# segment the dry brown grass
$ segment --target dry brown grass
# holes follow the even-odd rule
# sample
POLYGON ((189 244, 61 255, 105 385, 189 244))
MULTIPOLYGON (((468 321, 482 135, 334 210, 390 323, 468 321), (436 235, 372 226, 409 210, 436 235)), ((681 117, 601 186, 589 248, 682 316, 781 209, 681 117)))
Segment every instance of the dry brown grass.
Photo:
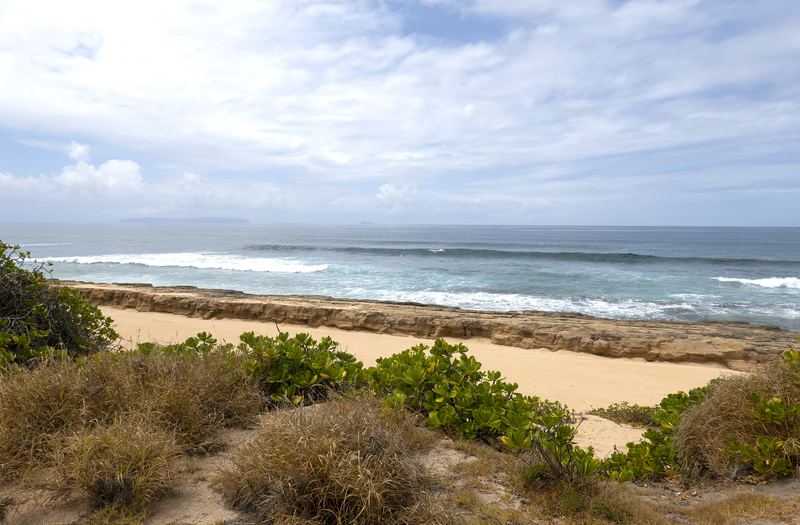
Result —
POLYGON ((53 452, 53 436, 72 431, 83 425, 84 399, 81 393, 80 374, 77 369, 62 362, 53 362, 31 370, 0 376, 0 481, 5 481, 34 470, 49 463, 49 459, 53 452))
POLYGON ((55 498, 81 497, 91 506, 105 506, 91 519, 98 523, 136 523, 148 503, 168 493, 167 487, 175 488, 176 456, 214 450, 214 435, 223 426, 251 424, 266 404, 255 380, 247 376, 239 356, 213 351, 198 357, 175 355, 98 354, 82 365, 63 361, 48 362, 34 369, 23 369, 0 375, 0 482, 23 481, 33 489, 48 491, 55 498))
POLYGON ((139 359, 134 365, 139 375, 139 381, 147 394, 140 396, 138 411, 155 414, 161 427, 173 433, 184 451, 190 453, 202 451, 201 445, 207 444, 222 426, 244 426, 254 423, 255 417, 264 408, 266 401, 259 391, 254 380, 248 377, 243 366, 230 366, 224 354, 211 353, 199 359, 171 356, 157 356, 139 359))
POLYGON ((685 412, 675 433, 677 452, 690 475, 697 476, 710 472, 714 475, 729 479, 737 479, 751 472, 746 466, 736 461, 736 457, 727 450, 732 441, 753 446, 757 437, 777 437, 788 443, 796 442, 800 436, 800 424, 779 425, 770 424, 759 419, 754 409, 755 405, 750 396, 753 392, 763 398, 778 398, 787 403, 800 401, 800 376, 797 369, 781 361, 755 374, 726 377, 719 381, 703 403, 696 405, 685 412))
POLYGON ((663 513, 658 511, 656 506, 637 497, 627 488, 606 482, 586 479, 579 482, 566 483, 560 482, 543 486, 531 486, 525 491, 525 495, 543 516, 560 519, 562 523, 572 525, 599 525, 616 524, 639 525, 666 525, 672 523, 663 513))
POLYGON ((173 491, 176 485, 178 471, 175 459, 181 452, 172 435, 166 432, 152 421, 141 417, 123 417, 107 426, 99 426, 89 429, 83 429, 62 440, 55 456, 55 481, 45 485, 55 496, 66 500, 76 495, 83 497, 100 505, 114 504, 139 509, 173 491))
POLYGON ((761 520, 778 523, 791 522, 792 518, 797 516, 797 509, 796 504, 770 497, 766 495, 752 494, 739 494, 725 500, 687 508, 669 508, 670 513, 681 515, 697 525, 731 525, 746 521, 761 520))
POLYGON ((304 409, 277 412, 264 421, 252 441, 233 455, 231 466, 221 473, 224 499, 238 509, 253 512, 262 520, 293 523, 338 524, 342 523, 371 524, 383 523, 390 524, 443 523, 449 519, 425 493, 426 479, 411 458, 414 442, 420 440, 416 419, 405 413, 386 409, 373 397, 365 395, 343 398, 304 409))

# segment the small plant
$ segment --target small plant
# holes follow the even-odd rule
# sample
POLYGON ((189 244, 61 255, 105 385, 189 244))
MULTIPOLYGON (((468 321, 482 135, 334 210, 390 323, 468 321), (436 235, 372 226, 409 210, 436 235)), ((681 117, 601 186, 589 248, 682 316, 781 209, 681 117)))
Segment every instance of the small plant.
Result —
POLYGON ((259 380, 265 392, 274 403, 290 402, 296 404, 303 402, 312 402, 316 399, 325 399, 330 391, 343 391, 361 384, 365 377, 362 364, 352 355, 343 351, 337 351, 338 344, 329 337, 325 337, 319 342, 313 339, 309 334, 301 333, 291 337, 284 331, 274 338, 259 335, 249 332, 239 336, 242 342, 238 348, 247 358, 243 365, 249 375, 259 380))
POLYGON ((653 416, 660 411, 660 407, 645 406, 641 406, 637 404, 630 405, 626 402, 613 404, 606 408, 601 408, 593 409, 588 413, 613 421, 639 427, 661 428, 660 424, 654 421, 653 416))

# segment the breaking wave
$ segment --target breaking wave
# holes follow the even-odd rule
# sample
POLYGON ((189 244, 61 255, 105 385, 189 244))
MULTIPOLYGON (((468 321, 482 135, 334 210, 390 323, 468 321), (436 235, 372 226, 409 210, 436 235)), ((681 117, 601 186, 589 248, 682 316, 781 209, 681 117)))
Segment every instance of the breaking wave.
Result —
POLYGON ((138 265, 154 267, 177 267, 259 272, 294 273, 306 273, 323 271, 328 268, 328 264, 319 264, 315 265, 287 259, 263 258, 253 258, 230 255, 207 253, 164 253, 162 254, 119 254, 96 256, 85 256, 54 258, 48 258, 47 261, 83 264, 105 264, 138 265))

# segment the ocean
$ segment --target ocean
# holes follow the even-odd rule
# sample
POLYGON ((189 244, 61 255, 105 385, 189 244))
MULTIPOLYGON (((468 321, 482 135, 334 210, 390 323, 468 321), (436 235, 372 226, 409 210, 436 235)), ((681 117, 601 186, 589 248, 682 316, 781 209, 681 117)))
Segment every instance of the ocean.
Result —
POLYGON ((20 245, 38 260, 53 262, 53 277, 65 280, 195 286, 238 290, 255 294, 296 294, 427 303, 470 309, 504 311, 530 310, 576 312, 613 319, 651 319, 684 321, 723 320, 776 325, 784 329, 800 330, 800 228, 571 227, 503 226, 395 226, 363 225, 341 226, 225 224, 13 224, 0 224, 0 241, 20 245))

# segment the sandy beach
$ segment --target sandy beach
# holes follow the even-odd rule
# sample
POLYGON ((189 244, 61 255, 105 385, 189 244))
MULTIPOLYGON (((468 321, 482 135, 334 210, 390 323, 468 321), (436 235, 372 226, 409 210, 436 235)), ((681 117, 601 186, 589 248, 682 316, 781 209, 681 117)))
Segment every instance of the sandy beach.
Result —
MULTIPOLYGON (((579 412, 623 402, 644 405, 654 405, 667 394, 704 385, 711 379, 733 372, 719 365, 699 365, 662 362, 648 362, 640 358, 611 358, 565 351, 552 351, 545 349, 523 349, 493 344, 487 339, 473 337, 468 340, 448 339, 450 343, 464 343, 486 370, 501 370, 507 381, 518 383, 520 393, 558 401, 579 412)), ((148 312, 102 306, 103 314, 114 319, 114 325, 126 345, 149 341, 164 343, 178 342, 203 331, 211 333, 221 342, 239 343, 239 334, 250 331, 269 336, 277 335, 276 323, 236 319, 201 319, 166 313, 148 312)), ((330 327, 312 328, 302 325, 281 325, 279 329, 292 333, 306 332, 318 339, 328 335, 367 366, 373 365, 378 357, 386 357, 420 343, 431 344, 430 340, 407 336, 379 334, 361 331, 347 331, 330 327)), ((631 440, 638 440, 642 431, 589 415, 580 425, 577 442, 583 446, 592 445, 601 457, 631 440)))

